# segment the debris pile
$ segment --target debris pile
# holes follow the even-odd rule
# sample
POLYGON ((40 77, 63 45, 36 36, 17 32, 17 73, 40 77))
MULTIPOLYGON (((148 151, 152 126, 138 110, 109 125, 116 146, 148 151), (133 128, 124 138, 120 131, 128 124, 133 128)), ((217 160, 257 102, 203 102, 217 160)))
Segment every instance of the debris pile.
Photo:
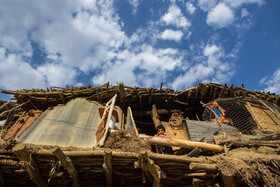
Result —
POLYGON ((34 186, 56 186, 60 185, 67 186, 114 186, 122 185, 129 186, 133 185, 144 186, 189 186, 280 186, 280 148, 280 95, 246 90, 243 85, 239 87, 214 84, 215 83, 199 84, 194 87, 180 91, 164 88, 162 84, 159 89, 153 88, 143 88, 126 86, 121 83, 115 86, 111 86, 107 83, 99 87, 88 86, 76 88, 67 86, 66 88, 53 87, 45 89, 19 90, 15 91, 5 90, 1 92, 14 95, 15 102, 8 102, 0 101, 0 182, 1 186, 9 185, 34 186), (157 154, 153 146, 172 149, 172 153, 166 154, 157 154), (161 127, 161 132, 166 133, 154 136, 156 127, 161 127))

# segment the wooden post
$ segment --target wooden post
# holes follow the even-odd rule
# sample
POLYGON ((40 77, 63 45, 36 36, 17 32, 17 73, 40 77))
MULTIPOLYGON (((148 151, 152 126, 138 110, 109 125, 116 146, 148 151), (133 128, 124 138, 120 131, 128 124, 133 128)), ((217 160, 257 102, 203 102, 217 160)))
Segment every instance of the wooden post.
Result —
POLYGON ((152 105, 152 117, 155 127, 157 127, 160 123, 160 122, 157 111, 156 105, 152 105))
POLYGON ((57 146, 56 146, 54 151, 51 152, 58 158, 58 159, 61 163, 64 168, 65 169, 67 170, 69 174, 73 181, 73 185, 74 187, 78 187, 80 186, 79 183, 79 179, 76 168, 74 166, 71 159, 63 153, 59 147, 57 146))
POLYGON ((65 106, 66 102, 66 101, 63 93, 61 93, 59 94, 61 101, 62 99, 62 101, 65 106))
POLYGON ((161 170, 159 166, 154 164, 154 161, 148 158, 147 150, 146 152, 145 150, 140 152, 141 155, 143 160, 143 164, 142 167, 144 167, 144 171, 147 172, 149 172, 153 177, 153 186, 158 187, 160 187, 160 182, 162 178, 166 178, 166 174, 161 170))
POLYGON ((104 157, 104 161, 103 165, 102 165, 105 171, 106 181, 106 185, 107 187, 111 187, 112 185, 112 150, 110 149, 105 149, 104 152, 105 153, 104 157))
POLYGON ((125 107, 124 106, 124 84, 121 82, 119 85, 119 92, 120 100, 121 108, 125 107))
POLYGON ((33 160, 31 155, 28 151, 25 144, 21 143, 20 143, 15 146, 14 146, 13 150, 17 156, 19 160, 23 162, 23 165, 25 169, 29 175, 31 180, 37 185, 35 186, 47 186, 47 184, 42 178, 39 172, 37 165, 34 160, 33 160))
POLYGON ((4 173, 2 168, 0 166, 0 182, 1 186, 5 187, 6 186, 5 183, 6 182, 5 179, 4 173))

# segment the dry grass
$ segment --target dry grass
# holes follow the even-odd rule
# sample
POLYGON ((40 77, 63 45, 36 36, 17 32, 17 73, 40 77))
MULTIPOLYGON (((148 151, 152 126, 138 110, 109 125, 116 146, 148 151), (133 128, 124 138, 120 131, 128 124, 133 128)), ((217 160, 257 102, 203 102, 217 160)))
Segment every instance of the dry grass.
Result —
POLYGON ((105 143, 104 147, 107 148, 116 149, 120 149, 124 151, 131 152, 138 152, 141 150, 145 149, 150 149, 151 147, 151 145, 149 143, 135 135, 134 131, 124 130, 118 130, 120 131, 116 131, 110 134, 105 143))

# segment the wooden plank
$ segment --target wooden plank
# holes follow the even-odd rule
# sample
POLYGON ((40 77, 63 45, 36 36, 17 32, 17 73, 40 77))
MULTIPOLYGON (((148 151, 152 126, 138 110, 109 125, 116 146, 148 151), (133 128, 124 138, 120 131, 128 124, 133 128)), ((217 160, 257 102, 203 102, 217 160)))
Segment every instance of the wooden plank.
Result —
POLYGON ((225 187, 235 187, 236 185, 234 178, 234 176, 228 176, 224 174, 223 173, 222 171, 222 177, 224 184, 225 187))

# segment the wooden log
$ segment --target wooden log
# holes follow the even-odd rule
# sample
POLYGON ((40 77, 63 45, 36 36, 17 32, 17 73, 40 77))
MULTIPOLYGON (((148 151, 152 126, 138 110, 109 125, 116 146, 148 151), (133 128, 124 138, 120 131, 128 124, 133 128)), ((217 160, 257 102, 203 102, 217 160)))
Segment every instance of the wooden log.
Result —
POLYGON ((23 165, 25 169, 29 175, 31 180, 37 185, 35 186, 47 186, 47 183, 44 181, 39 172, 37 165, 33 159, 30 153, 28 152, 26 147, 25 144, 21 143, 20 143, 13 147, 13 150, 17 156, 19 160, 23 162, 23 165))
POLYGON ((1 110, 7 106, 9 105, 10 101, 9 101, 5 103, 0 107, 0 111, 1 110))
POLYGON ((215 164, 197 163, 194 162, 190 163, 189 168, 191 170, 199 170, 208 171, 210 172, 217 171, 218 168, 217 167, 215 164))
POLYGON ((10 165, 11 166, 22 167, 22 164, 19 162, 12 159, 0 159, 0 165, 5 165, 9 166, 10 165))
POLYGON ((111 187, 113 183, 112 182, 112 150, 110 149, 105 149, 104 151, 105 155, 104 156, 104 160, 103 167, 105 171, 106 182, 106 186, 109 187, 111 187))
MULTIPOLYGON (((158 116, 159 115, 171 115, 173 113, 180 113, 183 111, 179 110, 173 110, 161 109, 157 109, 158 116)), ((136 111, 132 113, 134 114, 132 115, 137 116, 150 116, 152 115, 152 111, 136 111)))
POLYGON ((227 88, 227 84, 224 84, 224 86, 221 91, 218 97, 221 98, 219 97, 223 97, 224 93, 227 88))
POLYGON ((190 178, 197 177, 210 177, 213 175, 209 175, 209 174, 205 172, 200 172, 202 173, 186 173, 185 172, 184 177, 190 178))
POLYGON ((2 168, 0 166, 0 183, 2 187, 5 187, 6 186, 6 182, 4 172, 2 168))
POLYGON ((153 177, 153 186, 157 186, 156 187, 160 186, 161 179, 162 179, 166 178, 166 174, 161 170, 159 166, 155 164, 153 160, 148 158, 148 156, 147 151, 141 151, 141 155, 143 160, 142 167, 143 167, 145 172, 149 172, 153 177))
POLYGON ((214 89, 213 98, 214 100, 217 96, 218 88, 216 87, 214 89))
POLYGON ((63 93, 61 93, 59 94, 61 101, 62 99, 62 101, 65 106, 66 102, 66 101, 63 93))
POLYGON ((55 148, 52 152, 58 159, 61 163, 64 168, 65 169, 67 170, 69 174, 73 181, 73 186, 75 187, 79 187, 80 185, 79 180, 78 173, 72 162, 72 161, 69 157, 64 154, 58 146, 55 146, 55 148))
MULTIPOLYGON (((159 161, 173 161, 185 163, 196 162, 203 162, 203 160, 199 158, 183 156, 171 155, 160 154, 152 153, 148 153, 149 158, 159 161)), ((64 151, 64 154, 67 156, 75 158, 82 158, 80 159, 87 157, 91 158, 92 157, 99 157, 97 156, 103 157, 104 155, 104 151, 102 150, 96 150, 92 151, 64 151)), ((128 152, 122 152, 112 151, 112 155, 115 159, 116 158, 135 159, 136 161, 139 156, 139 154, 138 153, 128 152)), ((40 150, 39 151, 35 151, 33 154, 37 155, 46 156, 53 156, 52 151, 40 150)))
POLYGON ((120 100, 121 108, 124 108, 124 91, 125 93, 124 88, 124 84, 121 82, 119 85, 119 94, 120 100))
POLYGON ((148 141, 153 144, 157 144, 165 146, 171 146, 187 148, 194 148, 199 147, 206 150, 216 152, 224 152, 224 148, 221 146, 214 144, 207 143, 203 142, 196 142, 187 140, 175 139, 171 139, 156 137, 151 137, 153 138, 149 138, 148 141))
POLYGON ((160 126, 160 121, 158 115, 156 105, 152 105, 152 118, 155 126, 156 128, 159 124, 160 126))

